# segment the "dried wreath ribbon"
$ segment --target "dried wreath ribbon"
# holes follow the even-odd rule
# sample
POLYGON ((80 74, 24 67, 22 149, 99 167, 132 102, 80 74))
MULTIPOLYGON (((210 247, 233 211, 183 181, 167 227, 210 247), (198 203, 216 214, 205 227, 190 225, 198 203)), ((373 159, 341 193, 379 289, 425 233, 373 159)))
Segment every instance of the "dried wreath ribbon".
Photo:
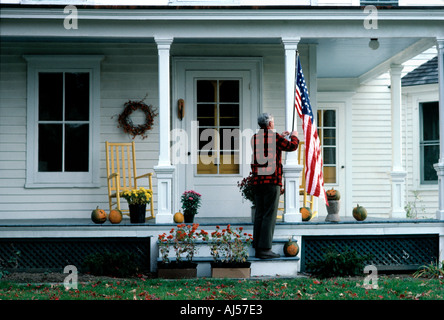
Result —
POLYGON ((143 101, 134 101, 130 100, 124 104, 124 111, 119 115, 118 120, 119 126, 117 127, 122 127, 125 133, 131 134, 134 138, 139 135, 144 139, 147 137, 146 131, 151 130, 153 126, 154 119, 157 115, 157 114, 152 105, 146 105, 143 101), (135 110, 141 110, 145 115, 145 123, 135 126, 130 116, 135 110))

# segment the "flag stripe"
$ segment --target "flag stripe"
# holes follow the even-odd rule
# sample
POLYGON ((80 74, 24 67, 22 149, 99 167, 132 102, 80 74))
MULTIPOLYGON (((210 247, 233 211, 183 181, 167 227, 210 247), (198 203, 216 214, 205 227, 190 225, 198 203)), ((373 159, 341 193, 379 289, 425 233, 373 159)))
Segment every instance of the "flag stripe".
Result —
POLYGON ((321 153, 320 141, 318 136, 316 122, 313 115, 308 93, 300 61, 298 55, 297 60, 297 64, 295 90, 295 107, 299 116, 302 120, 305 142, 305 170, 306 192, 311 195, 318 197, 323 198, 328 206, 328 203, 324 187, 323 170, 323 163, 321 153))

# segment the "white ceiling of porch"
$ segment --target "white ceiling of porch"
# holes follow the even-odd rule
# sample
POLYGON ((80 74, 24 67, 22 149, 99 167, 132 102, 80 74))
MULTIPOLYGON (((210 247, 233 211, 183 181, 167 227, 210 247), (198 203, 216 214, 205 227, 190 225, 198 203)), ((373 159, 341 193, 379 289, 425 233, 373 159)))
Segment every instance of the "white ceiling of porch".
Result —
MULTIPOLYGON (((318 78, 357 78, 372 70, 390 59, 394 56, 402 52, 421 40, 420 38, 384 38, 378 39, 380 45, 377 50, 372 50, 369 46, 370 37, 368 38, 305 38, 301 39, 300 44, 317 44, 317 74, 318 78)), ((174 39, 174 43, 201 44, 271 44, 280 45, 282 40, 275 38, 252 38, 248 39, 242 38, 184 38, 180 39, 174 39)))
POLYGON ((372 50, 368 45, 371 38, 355 38, 351 39, 339 38, 332 38, 328 39, 318 39, 308 42, 317 43, 317 73, 319 78, 355 78, 360 76, 371 70, 382 63, 411 46, 421 39, 415 38, 386 38, 378 39, 380 45, 377 50, 372 50))

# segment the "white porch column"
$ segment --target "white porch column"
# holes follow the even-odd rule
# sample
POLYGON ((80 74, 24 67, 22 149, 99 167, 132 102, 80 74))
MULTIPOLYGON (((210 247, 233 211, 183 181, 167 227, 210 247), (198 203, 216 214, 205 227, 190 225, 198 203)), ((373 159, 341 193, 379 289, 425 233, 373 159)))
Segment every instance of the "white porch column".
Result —
MULTIPOLYGON (((293 222, 302 221, 302 216, 299 211, 300 206, 299 201, 299 193, 300 177, 303 167, 304 166, 298 164, 297 152, 287 152, 285 164, 283 166, 283 170, 285 193, 285 206, 283 218, 284 222, 293 222)), ((292 131, 293 120, 295 121, 295 131, 297 128, 297 121, 292 116, 298 117, 295 111, 294 101, 295 87, 296 61, 296 51, 300 38, 283 38, 282 41, 284 45, 285 53, 285 130, 292 131)))
POLYGON ((159 96, 159 154, 158 165, 153 168, 157 175, 158 198, 156 219, 156 223, 169 223, 173 222, 172 201, 173 179, 175 167, 171 165, 170 154, 170 49, 173 39, 171 38, 155 38, 158 49, 158 74, 159 96))
MULTIPOLYGON (((440 145, 440 153, 439 162, 433 166, 437 172, 438 178, 438 198, 439 204, 438 209, 436 213, 436 218, 440 220, 444 220, 444 39, 437 39, 438 71, 439 100, 439 123, 440 145)), ((444 247, 440 247, 441 249, 444 247)))
POLYGON ((402 120, 401 115, 401 72, 404 66, 398 65, 391 65, 390 71, 391 81, 391 109, 392 149, 392 171, 390 172, 391 182, 391 195, 392 201, 391 218, 406 218, 406 213, 404 208, 405 202, 405 182, 406 172, 403 168, 402 157, 402 141, 401 124, 402 120))

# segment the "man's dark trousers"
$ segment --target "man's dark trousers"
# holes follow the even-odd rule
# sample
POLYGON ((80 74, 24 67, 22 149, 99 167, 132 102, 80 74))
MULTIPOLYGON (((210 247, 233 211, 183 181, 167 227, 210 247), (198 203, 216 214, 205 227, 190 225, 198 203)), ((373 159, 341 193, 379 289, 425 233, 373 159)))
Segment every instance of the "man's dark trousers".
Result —
POLYGON ((280 186, 272 184, 260 184, 255 186, 255 204, 256 208, 253 233, 253 247, 257 249, 271 249, 273 238, 279 202, 280 192, 280 186))

